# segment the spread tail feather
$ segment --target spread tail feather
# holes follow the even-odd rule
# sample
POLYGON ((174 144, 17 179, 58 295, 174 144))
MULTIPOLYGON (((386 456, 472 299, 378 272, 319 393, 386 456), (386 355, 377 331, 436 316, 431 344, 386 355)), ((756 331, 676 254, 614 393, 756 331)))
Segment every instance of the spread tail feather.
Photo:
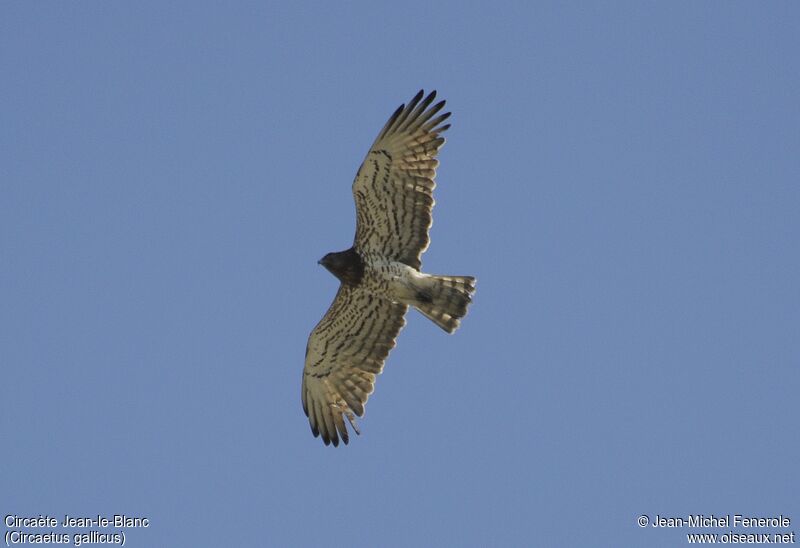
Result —
POLYGON ((460 326, 460 319, 465 316, 475 290, 475 278, 468 276, 448 276, 426 275, 417 282, 417 295, 413 304, 420 312, 448 333, 452 333, 460 326))

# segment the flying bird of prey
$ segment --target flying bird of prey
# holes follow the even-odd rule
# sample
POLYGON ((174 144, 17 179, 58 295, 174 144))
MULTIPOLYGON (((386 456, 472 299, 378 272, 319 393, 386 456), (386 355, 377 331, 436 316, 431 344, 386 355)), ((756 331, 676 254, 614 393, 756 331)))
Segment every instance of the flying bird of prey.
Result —
POLYGON ((399 332, 405 324, 404 316, 410 305, 450 334, 457 330, 475 291, 475 278, 467 276, 441 276, 420 273, 422 253, 428 248, 438 151, 445 141, 441 134, 449 128, 449 112, 441 114, 445 100, 432 105, 437 92, 431 92, 426 98, 421 90, 408 105, 402 105, 394 112, 378 135, 356 175, 352 188, 356 206, 357 224, 353 246, 345 251, 328 253, 319 262, 340 280, 340 287, 330 308, 311 333, 307 345, 302 384, 302 404, 315 437, 320 436, 326 445, 338 446, 340 438, 346 445, 350 439, 343 418, 347 418, 353 430, 359 434, 354 415, 363 417, 364 407, 399 332))

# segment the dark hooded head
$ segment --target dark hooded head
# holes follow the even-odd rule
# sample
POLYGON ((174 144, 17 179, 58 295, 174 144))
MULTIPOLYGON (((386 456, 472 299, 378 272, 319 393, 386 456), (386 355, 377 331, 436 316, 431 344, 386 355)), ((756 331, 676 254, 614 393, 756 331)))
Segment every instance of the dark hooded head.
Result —
POLYGON ((358 285, 363 277, 364 267, 363 261, 357 252, 352 248, 342 252, 334 252, 326 254, 318 263, 322 265, 339 279, 343 283, 351 285, 358 285))

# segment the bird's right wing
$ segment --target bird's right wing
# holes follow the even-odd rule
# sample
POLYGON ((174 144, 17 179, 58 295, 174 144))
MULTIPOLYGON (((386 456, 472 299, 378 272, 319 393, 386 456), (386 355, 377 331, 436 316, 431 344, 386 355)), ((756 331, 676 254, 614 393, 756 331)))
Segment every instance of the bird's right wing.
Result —
POLYGON ((385 258, 401 262, 419 270, 421 264, 421 254, 427 249, 429 242, 429 229, 432 223, 433 194, 438 151, 445 141, 441 134, 449 128, 449 124, 442 124, 451 113, 438 114, 445 104, 443 100, 431 106, 436 94, 435 90, 424 98, 421 90, 408 105, 401 105, 389 119, 371 147, 356 176, 352 188, 356 205, 357 225, 354 247, 363 254, 375 254, 385 258))
POLYGON ((346 445, 350 439, 342 415, 347 417, 355 432, 359 434, 353 414, 363 416, 364 406, 373 390, 376 376, 381 373, 385 359, 395 344, 396 336, 405 324, 406 305, 397 304, 370 294, 363 290, 342 284, 329 310, 311 333, 307 345, 302 387, 302 402, 314 436, 321 436, 325 444, 338 445, 340 438, 346 445))

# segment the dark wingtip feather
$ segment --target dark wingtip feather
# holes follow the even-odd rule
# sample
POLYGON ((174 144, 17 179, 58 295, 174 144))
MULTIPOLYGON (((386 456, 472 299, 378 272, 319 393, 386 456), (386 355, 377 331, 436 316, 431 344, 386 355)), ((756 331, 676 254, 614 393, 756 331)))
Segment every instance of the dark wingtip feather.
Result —
POLYGON ((392 126, 393 123, 398 119, 405 109, 406 107, 405 103, 403 103, 396 109, 390 117, 387 123, 387 129, 392 126))
POLYGON ((433 131, 442 131, 436 127, 451 116, 450 112, 445 113, 425 122, 422 127, 424 131, 428 132, 433 131))
POLYGON ((413 111, 422 99, 424 94, 423 95, 423 90, 420 90, 412 99, 408 104, 406 109, 407 113, 404 115, 407 116, 412 111, 413 111))
POLYGON ((418 109, 418 115, 426 111, 435 98, 437 92, 433 91, 419 104, 418 109))
POLYGON ((405 109, 406 104, 401 104, 393 113, 387 121, 384 127, 377 138, 379 139, 391 130, 401 116, 405 109))

